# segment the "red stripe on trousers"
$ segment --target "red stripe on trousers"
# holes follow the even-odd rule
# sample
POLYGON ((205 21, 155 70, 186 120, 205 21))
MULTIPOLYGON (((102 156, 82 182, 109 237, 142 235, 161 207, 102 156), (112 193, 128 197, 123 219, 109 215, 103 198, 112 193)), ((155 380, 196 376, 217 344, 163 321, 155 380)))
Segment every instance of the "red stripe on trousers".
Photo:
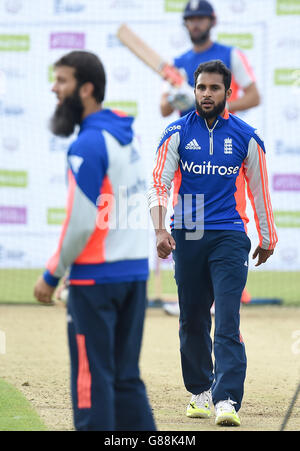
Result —
POLYGON ((69 282, 70 285, 82 285, 86 286, 91 285, 95 285, 95 280, 91 279, 77 279, 79 280, 74 279, 70 279, 69 282))
POLYGON ((91 408, 91 376, 87 354, 85 340, 85 336, 81 334, 76 334, 76 338, 78 351, 78 369, 77 386, 78 404, 78 408, 91 408))

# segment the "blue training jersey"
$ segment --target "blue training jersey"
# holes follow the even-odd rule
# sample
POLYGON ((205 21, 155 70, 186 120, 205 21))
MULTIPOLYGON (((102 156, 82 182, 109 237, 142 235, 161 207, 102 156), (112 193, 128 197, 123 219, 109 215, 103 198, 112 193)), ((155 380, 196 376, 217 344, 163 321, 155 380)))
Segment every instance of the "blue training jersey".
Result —
POLYGON ((139 151, 139 146, 134 136, 132 127, 133 119, 120 112, 105 109, 89 115, 82 121, 77 139, 71 145, 68 152, 68 193, 66 211, 66 218, 63 224, 57 250, 49 260, 44 275, 45 281, 54 287, 69 269, 69 284, 92 285, 96 283, 112 283, 148 279, 148 259, 147 228, 136 225, 133 219, 147 213, 147 206, 136 203, 136 197, 140 195, 143 199, 147 187, 146 176, 139 151))
POLYGON ((199 116, 195 110, 172 123, 165 129, 158 147, 148 196, 150 209, 155 206, 162 206, 167 208, 173 181, 173 200, 174 216, 171 223, 171 228, 214 230, 233 230, 247 232, 247 224, 249 220, 246 214, 246 183, 249 198, 253 207, 260 246, 265 249, 273 249, 278 241, 269 193, 264 144, 256 130, 237 117, 225 111, 224 116, 219 116, 210 128, 207 121, 199 116))

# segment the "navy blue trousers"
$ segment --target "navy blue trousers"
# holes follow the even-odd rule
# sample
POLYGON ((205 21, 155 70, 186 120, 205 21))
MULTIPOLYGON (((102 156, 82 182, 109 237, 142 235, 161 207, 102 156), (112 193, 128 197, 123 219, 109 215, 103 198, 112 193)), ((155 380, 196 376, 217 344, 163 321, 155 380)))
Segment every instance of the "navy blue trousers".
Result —
POLYGON ((176 242, 176 249, 173 253, 175 264, 175 277, 177 286, 180 309, 180 347, 183 378, 186 389, 193 394, 198 394, 211 388, 214 404, 221 400, 231 399, 236 402, 236 411, 240 409, 244 391, 244 384, 247 363, 245 349, 239 329, 240 323, 240 299, 247 280, 248 268, 248 257, 251 245, 250 239, 245 233, 236 231, 205 231, 204 236, 198 240, 186 240, 186 232, 182 230, 174 230, 172 234, 176 242), (211 319, 210 308, 215 301, 215 326, 213 343, 211 337, 211 319), (212 351, 215 355, 213 364, 212 351))
POLYGON ((68 332, 71 367, 71 388, 75 430, 81 431, 111 431, 115 430, 148 431, 156 429, 151 409, 144 384, 140 377, 139 360, 142 339, 146 301, 146 282, 141 281, 84 286, 71 286, 69 291, 68 308, 68 332))

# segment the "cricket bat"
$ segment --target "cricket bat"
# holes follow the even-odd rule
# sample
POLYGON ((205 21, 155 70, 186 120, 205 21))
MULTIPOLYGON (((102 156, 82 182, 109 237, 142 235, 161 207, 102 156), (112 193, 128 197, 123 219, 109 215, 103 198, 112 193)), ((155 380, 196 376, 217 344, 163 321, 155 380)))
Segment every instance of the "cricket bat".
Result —
POLYGON ((140 59, 153 70, 157 73, 164 79, 169 81, 172 85, 177 87, 181 86, 185 79, 184 77, 176 67, 168 63, 154 50, 149 46, 137 35, 125 24, 124 24, 119 27, 117 34, 120 41, 127 47, 140 59))

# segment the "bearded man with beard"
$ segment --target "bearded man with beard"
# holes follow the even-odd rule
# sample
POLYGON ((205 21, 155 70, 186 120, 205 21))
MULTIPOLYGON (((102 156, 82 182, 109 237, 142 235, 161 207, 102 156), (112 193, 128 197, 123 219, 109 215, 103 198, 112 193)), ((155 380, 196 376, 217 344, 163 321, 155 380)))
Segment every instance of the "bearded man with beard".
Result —
POLYGON ((244 343, 239 329, 240 319, 240 299, 247 280, 249 255, 251 243, 247 235, 246 189, 253 208, 259 241, 252 255, 254 260, 258 257, 255 267, 265 263, 272 254, 278 240, 275 227, 269 191, 264 143, 256 129, 229 112, 225 106, 231 94, 231 72, 219 59, 199 65, 194 74, 194 90, 196 109, 168 125, 163 133, 157 150, 150 189, 148 193, 149 207, 156 235, 157 256, 165 260, 172 252, 175 265, 175 275, 180 309, 179 324, 181 362, 184 385, 192 395, 185 414, 191 418, 210 418, 214 404, 217 425, 240 426, 238 412, 242 404, 247 363, 244 343), (165 221, 171 189, 173 187, 173 215, 169 234, 165 221), (211 306, 215 300, 215 327, 213 344, 211 338, 211 306), (215 362, 213 366, 212 348, 214 352, 215 362))
MULTIPOLYGON (((50 129, 53 134, 60 137, 68 137, 73 134, 76 125, 80 125, 82 118, 84 108, 79 94, 79 87, 76 87, 75 91, 71 94, 65 97, 62 101, 58 101, 55 111, 50 121, 50 129)), ((53 92, 55 92, 55 88, 53 88, 53 92)))
POLYGON ((193 85, 193 74, 199 64, 212 60, 220 60, 231 70, 232 74, 231 96, 227 100, 227 108, 231 113, 249 109, 256 106, 260 103, 260 98, 256 83, 254 74, 246 57, 238 48, 221 44, 217 42, 213 42, 211 38, 211 30, 216 24, 216 16, 212 6, 207 0, 190 0, 186 5, 183 15, 184 25, 189 35, 193 46, 191 50, 176 58, 173 63, 186 76, 186 82, 179 88, 173 88, 169 83, 165 83, 163 89, 160 106, 162 116, 166 117, 176 111, 182 116, 193 110, 195 106, 194 102, 193 85))
POLYGON ((123 209, 123 216, 117 209, 125 203, 136 206, 131 208, 131 214, 135 217, 146 217, 147 209, 144 200, 146 177, 132 125, 133 119, 124 113, 103 108, 106 80, 104 68, 98 57, 91 52, 75 51, 61 57, 55 64, 55 80, 52 90, 59 101, 49 126, 55 135, 66 137, 72 135, 78 124, 78 134, 68 151, 68 190, 66 216, 56 251, 47 263, 45 271, 35 284, 34 293, 37 300, 44 304, 50 304, 55 290, 60 280, 68 272, 69 293, 67 302, 68 334, 71 369, 71 390, 75 429, 81 431, 147 430, 152 432, 156 428, 144 384, 140 376, 139 361, 146 304, 146 284, 148 277, 148 229, 132 222, 131 228, 123 209), (138 194, 143 202, 137 203, 138 194))

